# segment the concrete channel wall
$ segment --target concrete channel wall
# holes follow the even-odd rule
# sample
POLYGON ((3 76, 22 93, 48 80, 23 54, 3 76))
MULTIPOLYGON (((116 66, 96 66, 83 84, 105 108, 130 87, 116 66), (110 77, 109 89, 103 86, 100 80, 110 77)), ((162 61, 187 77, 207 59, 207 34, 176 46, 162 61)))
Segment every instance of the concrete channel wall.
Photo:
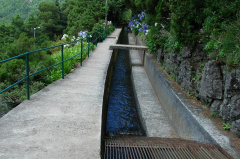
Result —
MULTIPOLYGON (((114 64, 116 60, 117 56, 118 50, 111 50, 111 58, 108 66, 107 71, 105 82, 104 94, 103 97, 102 114, 102 120, 101 137, 101 159, 104 159, 105 145, 105 138, 107 134, 106 135, 106 130, 107 112, 109 100, 110 91, 111 87, 111 82, 114 68, 114 64)), ((118 44, 120 40, 122 32, 122 28, 121 31, 117 37, 109 37, 107 38, 112 38, 116 39, 114 43, 114 44, 118 44)))
MULTIPOLYGON (((147 53, 144 55, 143 51, 139 51, 139 54, 144 65, 145 70, 151 84, 156 94, 158 99, 162 106, 164 111, 165 112, 173 127, 178 136, 185 139, 194 140, 202 143, 206 143, 219 145, 222 147, 230 154, 235 158, 239 158, 239 153, 233 148, 230 141, 228 137, 224 135, 224 132, 219 131, 213 124, 209 119, 202 114, 203 110, 199 107, 190 102, 186 95, 180 91, 163 71, 159 68, 159 64, 157 64, 153 56, 147 53)), ((138 38, 134 36, 137 45, 142 45, 138 38)))
MULTIPOLYGON (((137 50, 129 50, 130 62, 132 67, 131 68, 131 78, 133 86, 134 93, 136 104, 137 109, 139 117, 144 133, 145 136, 150 137, 174 138, 178 138, 178 136, 175 132, 171 124, 166 116, 162 107, 158 100, 158 99, 146 74, 146 73, 137 50)), ((129 36, 129 45, 133 47, 134 42, 133 38, 129 36)))

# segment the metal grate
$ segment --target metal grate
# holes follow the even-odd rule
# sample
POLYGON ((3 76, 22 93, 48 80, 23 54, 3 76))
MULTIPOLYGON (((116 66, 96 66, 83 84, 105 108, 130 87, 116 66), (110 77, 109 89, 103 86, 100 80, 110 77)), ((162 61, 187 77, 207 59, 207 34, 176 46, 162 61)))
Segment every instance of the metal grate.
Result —
POLYGON ((219 146, 215 145, 203 144, 192 141, 182 139, 174 138, 168 138, 144 137, 117 137, 113 138, 105 138, 105 151, 104 158, 107 159, 232 159, 232 157, 227 153, 219 146))

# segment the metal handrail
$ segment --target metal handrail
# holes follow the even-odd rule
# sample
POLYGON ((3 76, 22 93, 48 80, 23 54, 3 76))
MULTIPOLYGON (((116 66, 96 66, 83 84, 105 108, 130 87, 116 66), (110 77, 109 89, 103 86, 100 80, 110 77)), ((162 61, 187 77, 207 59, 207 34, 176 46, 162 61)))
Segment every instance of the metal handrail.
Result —
POLYGON ((79 55, 81 55, 81 67, 82 65, 83 58, 82 55, 84 51, 88 50, 88 58, 89 56, 90 41, 91 39, 91 43, 97 45, 100 41, 101 40, 103 41, 106 37, 106 31, 109 29, 104 27, 98 29, 86 37, 73 41, 58 45, 40 49, 38 50, 30 51, 4 60, 0 61, 0 64, 3 63, 7 62, 11 60, 16 59, 20 57, 25 56, 26 58, 26 76, 13 84, 4 89, 0 91, 0 95, 1 94, 6 91, 23 81, 26 80, 27 90, 27 99, 30 100, 30 93, 29 89, 30 77, 35 75, 41 72, 56 66, 62 64, 62 79, 64 79, 64 62, 65 62, 79 55), (57 63, 40 70, 30 74, 29 71, 29 54, 36 53, 34 52, 39 52, 45 50, 51 49, 57 47, 61 47, 61 62, 59 62, 57 63), (69 58, 64 60, 64 54, 63 49, 64 51, 64 45, 65 45, 78 42, 79 41, 81 41, 81 52, 69 58), (87 48, 86 46, 83 50, 83 40, 86 39, 88 43, 87 48))

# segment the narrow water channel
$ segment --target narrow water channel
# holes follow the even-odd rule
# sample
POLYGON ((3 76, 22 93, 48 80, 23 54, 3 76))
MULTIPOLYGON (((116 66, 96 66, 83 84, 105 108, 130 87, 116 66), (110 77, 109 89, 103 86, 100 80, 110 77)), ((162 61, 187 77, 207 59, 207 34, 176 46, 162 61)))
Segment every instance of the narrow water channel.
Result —
MULTIPOLYGON (((119 50, 117 55, 117 59, 115 63, 112 79, 111 87, 110 91, 108 109, 107 114, 106 133, 111 136, 126 135, 142 135, 142 132, 139 121, 136 107, 131 79, 131 71, 129 55, 129 50, 119 50)), ((126 26, 123 30, 120 41, 121 44, 128 44, 128 32, 126 26)))

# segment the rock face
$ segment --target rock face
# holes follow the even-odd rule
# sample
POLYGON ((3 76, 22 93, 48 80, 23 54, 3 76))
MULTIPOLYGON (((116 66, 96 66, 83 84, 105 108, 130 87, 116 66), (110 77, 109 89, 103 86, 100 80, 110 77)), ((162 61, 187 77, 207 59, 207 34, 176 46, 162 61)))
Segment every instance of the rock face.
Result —
POLYGON ((231 103, 229 104, 231 104, 230 119, 231 119, 235 120, 240 118, 240 94, 239 94, 237 95, 236 95, 231 98, 231 103))
POLYGON ((217 99, 212 102, 214 103, 212 103, 210 108, 211 112, 214 112, 219 113, 219 111, 220 107, 223 102, 222 100, 217 100, 217 99))
POLYGON ((179 72, 177 68, 178 68, 180 61, 178 61, 177 54, 174 52, 169 53, 165 52, 164 53, 164 62, 163 64, 166 71, 168 73, 171 75, 173 75, 177 76, 179 72))
POLYGON ((226 73, 225 80, 224 97, 224 101, 221 106, 220 111, 220 116, 225 120, 230 121, 234 121, 240 119, 240 83, 239 79, 240 73, 239 75, 240 70, 231 70, 231 72, 227 74, 226 73))
POLYGON ((164 59, 164 52, 160 49, 159 49, 156 55, 156 58, 159 63, 163 63, 164 59))
POLYGON ((172 51, 171 53, 166 50, 158 50, 156 57, 157 61, 162 64, 165 70, 171 77, 175 78, 178 83, 183 87, 186 92, 195 92, 191 94, 196 97, 202 101, 209 106, 212 112, 216 112, 222 119, 228 122, 232 122, 232 131, 240 135, 240 69, 227 68, 224 64, 219 64, 214 60, 208 60, 208 56, 204 49, 204 44, 197 44, 194 48, 188 47, 184 47, 180 53, 172 51))
POLYGON ((205 101, 210 103, 215 99, 222 99, 222 78, 220 67, 217 65, 216 61, 212 60, 213 61, 210 61, 205 65, 200 84, 198 90, 199 94, 199 98, 200 98, 205 101))
POLYGON ((185 89, 188 90, 192 90, 193 88, 191 80, 192 79, 191 72, 192 68, 191 70, 191 65, 189 61, 187 60, 183 60, 181 64, 180 65, 180 69, 178 79, 179 84, 185 89))
POLYGON ((232 124, 231 130, 234 134, 235 132, 240 138, 240 118, 239 120, 233 121, 232 124))
POLYGON ((193 49, 189 47, 185 47, 182 49, 182 53, 181 53, 183 58, 190 58, 192 54, 191 51, 192 53, 191 49, 193 49))

